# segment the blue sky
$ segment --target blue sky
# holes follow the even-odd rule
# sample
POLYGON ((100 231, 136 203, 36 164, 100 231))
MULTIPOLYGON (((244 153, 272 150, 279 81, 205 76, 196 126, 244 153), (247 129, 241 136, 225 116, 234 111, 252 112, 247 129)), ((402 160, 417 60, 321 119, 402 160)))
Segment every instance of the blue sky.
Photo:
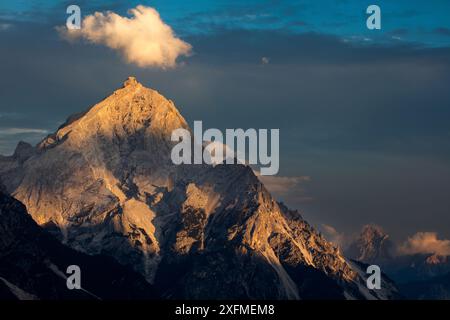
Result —
POLYGON ((142 4, 155 7, 166 21, 181 35, 212 32, 218 28, 236 29, 283 30, 291 32, 314 32, 337 35, 348 40, 380 43, 413 42, 429 46, 450 46, 450 2, 446 0, 423 1, 419 0, 384 0, 372 1, 350 0, 297 1, 253 0, 242 1, 230 0, 214 0, 179 1, 169 0, 141 1, 129 1, 119 4, 115 1, 22 1, 1 1, 0 6, 0 19, 11 21, 38 21, 59 24, 65 20, 65 9, 69 3, 78 4, 85 15, 97 11, 111 10, 124 15, 129 8, 142 4), (382 29, 374 31, 365 28, 366 8, 372 4, 380 5, 382 15, 382 29))

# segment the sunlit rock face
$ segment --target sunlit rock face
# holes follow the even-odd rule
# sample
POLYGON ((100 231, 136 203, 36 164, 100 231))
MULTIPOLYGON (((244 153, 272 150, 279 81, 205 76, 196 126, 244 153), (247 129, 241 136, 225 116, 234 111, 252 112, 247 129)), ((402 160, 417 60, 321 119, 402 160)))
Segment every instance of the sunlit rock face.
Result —
POLYGON ((242 165, 173 165, 170 158, 173 143, 170 139, 173 129, 189 127, 172 102, 153 90, 145 87, 130 77, 121 88, 85 112, 71 117, 60 128, 21 157, 1 158, 0 175, 10 193, 25 204, 35 221, 57 235, 62 242, 78 250, 91 254, 106 254, 141 273, 151 283, 156 285, 165 298, 264 298, 287 299, 318 298, 389 298, 393 292, 370 292, 365 288, 365 280, 358 267, 349 265, 335 246, 328 242, 303 220, 300 214, 277 203, 249 167, 242 165))
POLYGON ((2 191, 0 186, 0 300, 85 299, 145 299, 157 298, 156 291, 142 276, 119 264, 110 257, 102 256, 90 256, 66 247, 38 226, 28 214, 24 205, 2 191), (67 278, 66 269, 75 262, 81 271, 81 290, 68 290, 66 282, 67 278))

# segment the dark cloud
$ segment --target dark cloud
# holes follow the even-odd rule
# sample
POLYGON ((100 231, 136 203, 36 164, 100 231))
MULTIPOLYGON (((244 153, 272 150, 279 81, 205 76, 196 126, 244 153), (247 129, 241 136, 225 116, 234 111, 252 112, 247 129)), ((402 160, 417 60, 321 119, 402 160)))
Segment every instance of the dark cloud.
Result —
POLYGON ((450 30, 449 28, 442 27, 434 29, 434 33, 441 35, 448 36, 450 36, 450 30))
MULTIPOLYGON (((0 60, 0 114, 17 113, 21 118, 0 119, 0 128, 30 128, 54 131, 70 114, 84 110, 112 92, 129 75, 136 75, 141 82, 156 89, 174 101, 188 121, 203 120, 205 127, 228 128, 280 128, 281 176, 310 176, 312 180, 304 186, 306 194, 314 200, 304 203, 304 194, 290 194, 285 200, 288 204, 303 209, 307 218, 316 223, 328 223, 345 232, 372 221, 404 234, 416 233, 419 225, 428 230, 435 230, 444 236, 450 235, 449 199, 450 181, 449 157, 450 153, 448 122, 450 118, 450 48, 424 48, 414 44, 374 46, 346 42, 338 37, 314 33, 294 34, 288 32, 229 30, 217 27, 214 33, 187 37, 186 41, 193 45, 194 55, 183 60, 183 66, 170 71, 144 70, 124 63, 115 53, 103 48, 60 41, 52 24, 17 24, 14 29, 0 33, 0 60), (270 57, 270 63, 262 66, 260 57, 270 57)), ((2 152, 24 137, 10 137, 0 137, 2 152)))

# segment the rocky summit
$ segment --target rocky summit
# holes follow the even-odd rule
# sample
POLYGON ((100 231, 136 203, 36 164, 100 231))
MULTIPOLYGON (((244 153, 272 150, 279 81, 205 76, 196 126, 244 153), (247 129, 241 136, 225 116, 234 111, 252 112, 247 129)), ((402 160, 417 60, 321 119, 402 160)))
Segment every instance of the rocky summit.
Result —
POLYGON ((347 250, 346 254, 350 257, 362 262, 371 264, 372 263, 384 264, 388 263, 393 259, 394 251, 394 245, 388 236, 380 226, 372 224, 368 224, 363 227, 359 236, 352 242, 347 250))
POLYGON ((153 89, 149 89, 130 77, 121 88, 85 112, 72 116, 54 133, 48 136, 35 147, 20 143, 13 156, 0 158, 0 177, 9 193, 25 204, 31 216, 39 225, 52 233, 64 244, 83 253, 109 256, 140 273, 165 298, 203 299, 207 298, 294 299, 322 298, 345 299, 388 299, 396 294, 392 284, 385 282, 384 290, 368 290, 365 283, 365 272, 357 264, 347 261, 336 247, 326 240, 295 211, 289 209, 275 200, 249 167, 244 165, 175 165, 171 163, 170 154, 173 143, 170 139, 173 129, 189 127, 172 102, 153 89))

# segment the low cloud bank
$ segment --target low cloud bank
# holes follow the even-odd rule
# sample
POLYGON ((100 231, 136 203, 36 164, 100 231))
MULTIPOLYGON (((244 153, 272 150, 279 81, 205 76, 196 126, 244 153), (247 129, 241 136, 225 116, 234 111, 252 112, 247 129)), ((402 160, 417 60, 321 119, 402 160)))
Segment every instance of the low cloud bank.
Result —
POLYGON ((437 232, 419 232, 408 238, 403 244, 399 246, 399 253, 404 255, 421 254, 435 254, 445 256, 450 256, 450 240, 444 239, 445 240, 438 239, 437 232))

